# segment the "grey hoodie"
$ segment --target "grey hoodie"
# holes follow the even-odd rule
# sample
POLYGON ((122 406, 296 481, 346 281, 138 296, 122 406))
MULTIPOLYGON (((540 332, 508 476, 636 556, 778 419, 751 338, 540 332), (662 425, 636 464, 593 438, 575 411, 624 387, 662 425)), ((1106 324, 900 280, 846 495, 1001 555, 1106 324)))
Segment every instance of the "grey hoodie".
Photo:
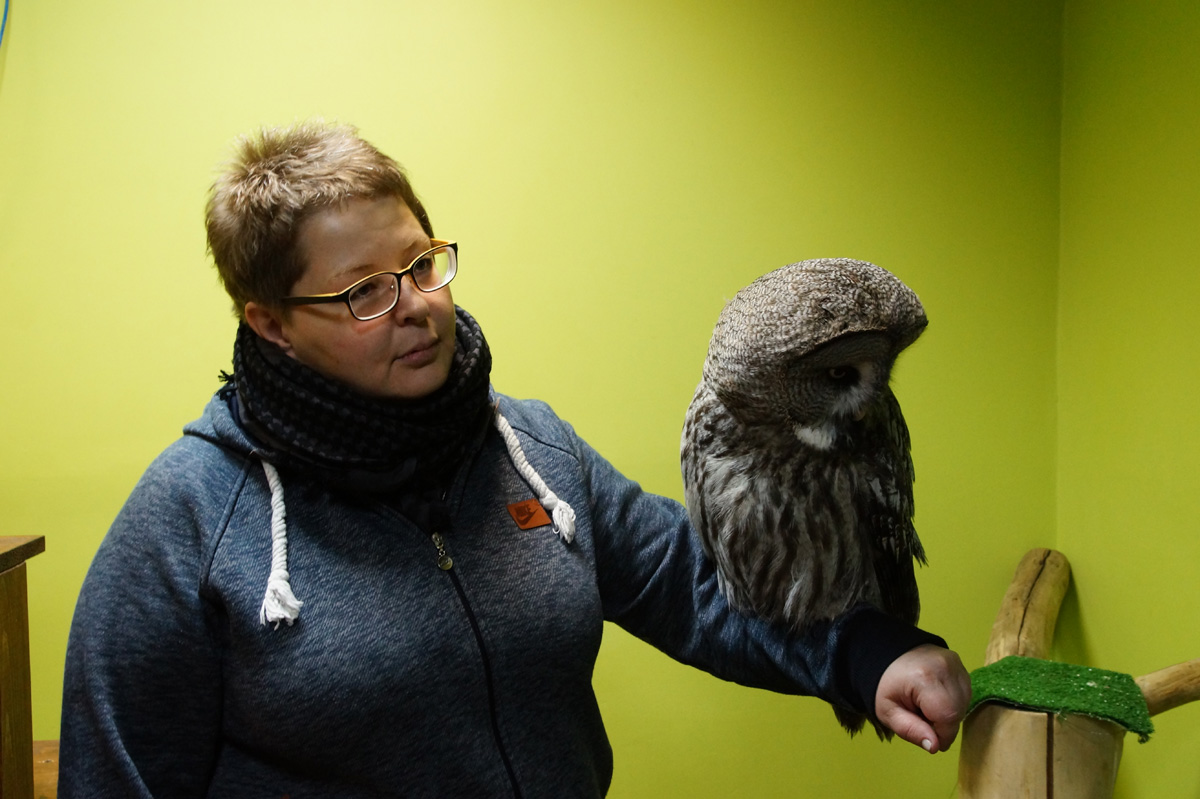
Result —
POLYGON ((272 561, 272 494, 254 446, 229 410, 226 391, 213 398, 200 418, 149 467, 113 524, 88 572, 71 629, 64 688, 59 791, 60 797, 291 797, 603 797, 612 779, 612 755, 590 682, 605 620, 613 621, 671 656, 728 680, 787 693, 810 694, 855 710, 870 711, 880 674, 909 647, 942 640, 864 607, 796 636, 731 611, 679 503, 647 493, 616 471, 543 403, 498 398, 530 464, 576 514, 574 539, 568 542, 547 525, 521 530, 509 507, 535 497, 496 431, 489 429, 457 474, 448 496, 453 518, 438 544, 387 504, 336 493, 280 469, 290 585, 302 605, 295 623, 264 624, 259 618, 272 561))

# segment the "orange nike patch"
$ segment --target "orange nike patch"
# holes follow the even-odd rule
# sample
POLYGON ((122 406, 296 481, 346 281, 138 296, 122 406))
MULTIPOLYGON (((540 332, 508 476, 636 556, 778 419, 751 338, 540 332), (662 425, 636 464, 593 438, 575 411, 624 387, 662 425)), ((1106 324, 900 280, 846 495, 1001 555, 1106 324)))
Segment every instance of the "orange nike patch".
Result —
POLYGON ((525 530, 551 524, 551 520, 542 506, 536 499, 529 499, 522 502, 514 503, 507 506, 508 511, 520 530, 525 530))

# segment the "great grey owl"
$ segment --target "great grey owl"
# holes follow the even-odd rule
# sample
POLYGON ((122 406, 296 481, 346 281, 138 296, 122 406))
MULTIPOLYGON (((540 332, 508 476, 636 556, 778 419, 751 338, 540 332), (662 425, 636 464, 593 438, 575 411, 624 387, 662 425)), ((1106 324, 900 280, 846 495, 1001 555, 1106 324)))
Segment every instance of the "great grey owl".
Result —
MULTIPOLYGON (((858 603, 867 603, 914 625, 920 612, 913 562, 926 559, 913 525, 913 470, 908 429, 888 382, 896 357, 923 332, 928 322, 918 297, 895 276, 874 264, 848 259, 818 259, 787 265, 761 277, 735 295, 720 314, 683 430, 681 456, 687 511, 706 552, 716 568, 721 589, 737 609, 798 629, 835 617, 858 603)), ((835 706, 839 721, 853 734, 862 729, 865 717, 835 706)), ((891 737, 877 725, 881 737, 891 737)))

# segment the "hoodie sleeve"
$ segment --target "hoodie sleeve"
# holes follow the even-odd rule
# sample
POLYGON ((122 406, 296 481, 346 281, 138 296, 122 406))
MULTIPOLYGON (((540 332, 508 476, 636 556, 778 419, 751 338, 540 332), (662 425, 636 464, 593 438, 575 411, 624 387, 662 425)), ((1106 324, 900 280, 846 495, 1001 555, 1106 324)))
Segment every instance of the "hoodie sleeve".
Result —
POLYGON ((683 506, 673 500, 647 493, 620 473, 582 440, 575 438, 589 493, 598 579, 606 617, 676 659, 730 681, 784 693, 814 695, 836 705, 873 715, 875 694, 882 672, 902 653, 927 642, 945 647, 944 640, 890 617, 869 606, 859 606, 830 622, 817 624, 797 634, 733 610, 719 590, 715 570, 704 554, 683 506))
POLYGON ((146 472, 119 514, 97 552, 84 583, 73 618, 66 661, 61 736, 59 791, 60 797, 204 797, 219 751, 222 694, 221 671, 212 610, 201 596, 206 565, 203 546, 222 522, 222 503, 233 502, 229 486, 209 484, 215 476, 198 470, 178 444, 162 455, 146 472), (207 505, 198 496, 216 497, 216 505, 207 505))

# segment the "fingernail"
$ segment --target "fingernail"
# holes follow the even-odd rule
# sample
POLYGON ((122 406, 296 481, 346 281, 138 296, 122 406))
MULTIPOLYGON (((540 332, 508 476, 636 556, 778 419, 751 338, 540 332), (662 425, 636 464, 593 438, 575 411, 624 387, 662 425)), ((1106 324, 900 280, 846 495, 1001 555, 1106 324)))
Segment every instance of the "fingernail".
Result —
POLYGON ((924 739, 921 744, 924 749, 929 752, 933 752, 933 746, 932 741, 928 739, 924 739))

